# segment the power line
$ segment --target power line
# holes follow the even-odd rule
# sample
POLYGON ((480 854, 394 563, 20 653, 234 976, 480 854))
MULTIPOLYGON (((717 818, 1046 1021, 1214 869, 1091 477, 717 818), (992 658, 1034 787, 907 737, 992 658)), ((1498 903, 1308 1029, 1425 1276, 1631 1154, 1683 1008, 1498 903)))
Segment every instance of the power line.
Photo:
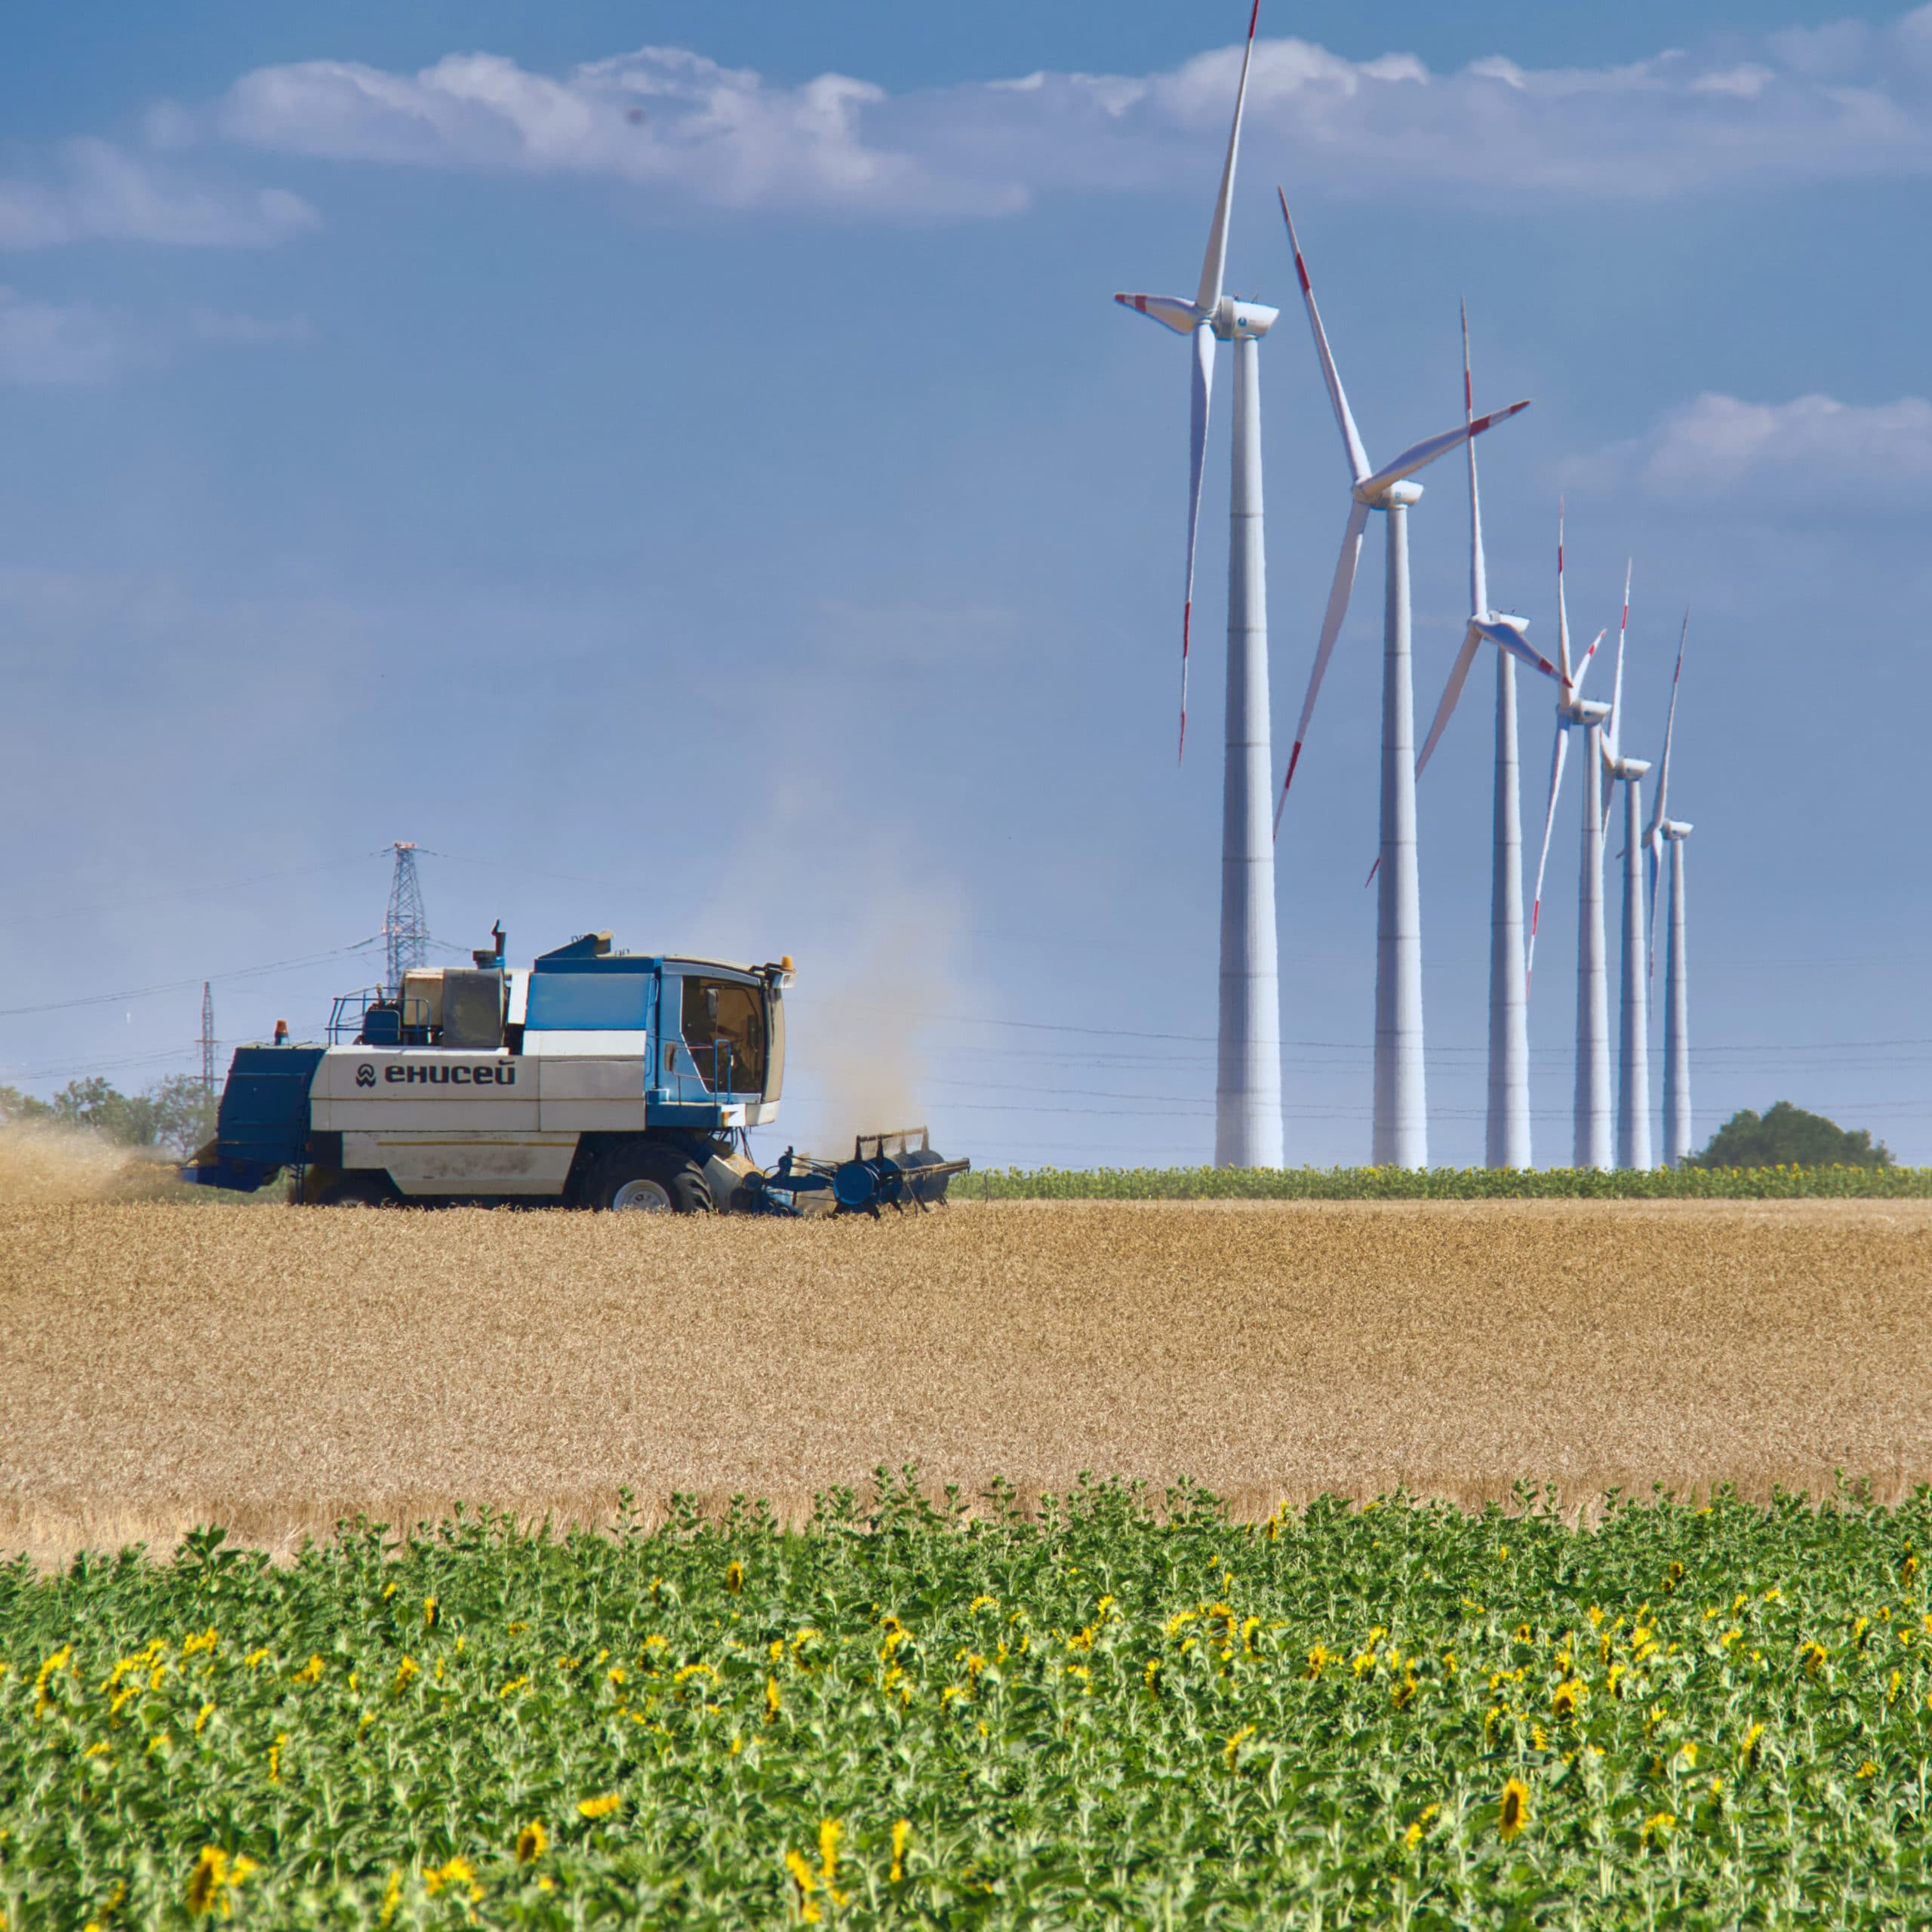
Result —
POLYGON ((43 909, 42 916, 61 919, 100 911, 119 912, 130 907, 153 905, 215 894, 231 893, 239 888, 362 865, 382 853, 361 852, 349 857, 215 881, 166 891, 133 896, 118 895, 111 899, 57 906, 50 911, 43 909))
MULTIPOLYGON (((0 1018, 24 1017, 106 1004, 111 1004, 192 988, 194 981, 190 978, 133 989, 0 1011, 0 1018)), ((318 953, 211 975, 203 982, 234 980, 299 968, 361 952, 382 943, 379 936, 318 953)))
MULTIPOLYGON (((792 1002, 808 1011, 814 1004, 863 1012, 878 1017, 948 1024, 985 1026, 1012 1029, 1206 1045, 1215 1044, 1215 1036, 1150 1032, 1121 1028, 1104 1028, 1061 1023, 1027 1022, 983 1016, 887 1008, 855 1001, 807 999, 792 1002)), ((1836 1052, 1932 1048, 1932 1038, 1804 1042, 1716 1043, 1693 1046, 1694 1053, 1702 1054, 1751 1053, 1836 1052)), ((1372 1043, 1352 1041, 1285 1039, 1276 1043, 1282 1048, 1358 1053, 1372 1051, 1372 1043)), ((1475 1056, 1487 1054, 1486 1045, 1444 1045, 1428 1049, 1432 1054, 1475 1056)), ((1554 1058, 1569 1059, 1570 1049, 1555 1048, 1534 1051, 1554 1058)))

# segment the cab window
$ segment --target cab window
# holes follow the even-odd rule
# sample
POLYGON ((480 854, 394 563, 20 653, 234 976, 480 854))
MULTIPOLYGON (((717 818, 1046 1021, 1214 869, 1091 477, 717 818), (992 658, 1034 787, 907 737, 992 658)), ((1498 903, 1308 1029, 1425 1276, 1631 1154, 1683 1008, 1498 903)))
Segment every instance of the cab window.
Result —
POLYGON ((708 977, 687 977, 682 981, 681 1020, 685 1041, 707 1090, 763 1092, 767 1062, 767 1035, 764 990, 758 986, 708 977))

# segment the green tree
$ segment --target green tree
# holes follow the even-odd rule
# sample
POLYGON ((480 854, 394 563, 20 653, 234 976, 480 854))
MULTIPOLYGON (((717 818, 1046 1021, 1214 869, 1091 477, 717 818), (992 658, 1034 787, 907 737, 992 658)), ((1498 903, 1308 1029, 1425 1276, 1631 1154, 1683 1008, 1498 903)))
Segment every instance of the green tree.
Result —
POLYGON ((139 1094, 127 1096, 100 1075, 73 1081, 56 1094, 50 1103, 8 1087, 0 1087, 0 1123, 43 1119, 97 1134, 118 1144, 134 1147, 155 1147, 185 1158, 198 1149, 214 1132, 217 1103, 194 1075, 177 1075, 157 1081, 139 1094))
POLYGON ((1829 1119, 1780 1100, 1761 1116, 1750 1109, 1740 1110, 1718 1130, 1701 1153, 1690 1157, 1689 1164, 1707 1168, 1756 1168, 1777 1166, 1886 1168, 1894 1164, 1893 1156, 1882 1142, 1875 1146, 1869 1131, 1845 1131, 1829 1119))
POLYGON ((73 1081, 54 1094, 51 1108, 53 1118, 64 1125, 92 1131, 125 1146, 146 1144, 133 1118, 129 1099, 103 1078, 96 1075, 73 1081))
POLYGON ((0 1126, 20 1121, 50 1117, 52 1109, 48 1103, 11 1086, 0 1084, 0 1126))
POLYGON ((144 1110, 143 1124, 149 1137, 143 1144, 157 1144, 185 1158, 196 1151, 216 1133, 217 1097, 207 1091, 198 1076, 177 1074, 151 1085, 134 1105, 144 1110))

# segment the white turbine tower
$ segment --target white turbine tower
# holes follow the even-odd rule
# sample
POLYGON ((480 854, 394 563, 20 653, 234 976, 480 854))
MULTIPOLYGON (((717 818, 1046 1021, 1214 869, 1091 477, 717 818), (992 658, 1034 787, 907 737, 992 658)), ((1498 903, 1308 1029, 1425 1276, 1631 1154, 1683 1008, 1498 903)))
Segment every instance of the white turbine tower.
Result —
POLYGON ((1549 802, 1533 906, 1525 973, 1526 986, 1533 966, 1544 879, 1571 731, 1580 729, 1586 734, 1581 850, 1574 1165, 1607 1170, 1612 1164, 1611 1113, 1602 878, 1602 727, 1611 707, 1580 697, 1583 679, 1607 631, 1599 631, 1572 676, 1565 592, 1562 512, 1560 506, 1558 561, 1559 683, 1549 802))
POLYGON ((1352 417, 1317 306, 1284 193, 1280 200, 1311 328, 1349 465, 1352 502, 1310 679, 1275 818, 1278 830, 1319 690, 1349 604, 1368 514, 1376 509, 1387 515, 1380 804, 1380 852, 1373 875, 1379 874, 1373 1159, 1377 1165, 1424 1168, 1428 1163, 1424 1069, 1407 512, 1423 491, 1407 479, 1432 461, 1528 406, 1522 401, 1416 445, 1380 471, 1372 468, 1352 417))
MULTIPOLYGON (((1490 608, 1480 515, 1476 450, 1472 436, 1467 446, 1471 525, 1471 612, 1463 641, 1415 769, 1419 780, 1458 702, 1476 656, 1485 638, 1497 645, 1486 1162, 1491 1168, 1525 1169, 1532 1165, 1523 914, 1515 660, 1555 679, 1558 669, 1525 641, 1526 620, 1490 608)), ((1466 306, 1462 317, 1464 352, 1466 424, 1474 425, 1466 306)))
POLYGON ((1611 798, 1605 800, 1605 830, 1617 783, 1623 784, 1625 809, 1617 1137, 1617 1164, 1622 1169, 1647 1169, 1652 1165, 1648 1065, 1648 960, 1642 875, 1643 824, 1641 782, 1651 768, 1648 761, 1622 756, 1623 663, 1629 601, 1630 572, 1628 565, 1611 712, 1604 751, 1604 773, 1611 786, 1611 798))
POLYGON ((1194 565, 1216 341, 1235 344, 1233 411, 1215 1161, 1218 1166, 1279 1167, 1284 1158, 1273 862, 1268 820, 1268 793, 1272 782, 1257 346, 1279 312, 1223 294, 1228 229, 1243 110, 1260 5, 1254 0, 1221 183, 1195 298, 1118 294, 1115 300, 1192 339, 1190 477, 1183 633, 1180 749, 1184 753, 1194 565))
POLYGON ((1667 1166, 1678 1168, 1693 1151, 1687 1018, 1687 964, 1685 946, 1684 842, 1693 829, 1690 823, 1668 819, 1666 806, 1675 713, 1688 621, 1687 611, 1673 678, 1656 796, 1645 838, 1650 856, 1651 929, 1654 947, 1657 893, 1667 844, 1670 877, 1665 1001, 1664 1156, 1667 1166))

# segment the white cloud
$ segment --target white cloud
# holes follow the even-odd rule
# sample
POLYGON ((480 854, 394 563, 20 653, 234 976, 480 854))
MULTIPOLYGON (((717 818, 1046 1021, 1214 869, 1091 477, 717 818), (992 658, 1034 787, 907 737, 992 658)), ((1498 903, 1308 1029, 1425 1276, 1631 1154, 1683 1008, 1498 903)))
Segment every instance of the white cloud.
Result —
MULTIPOLYGON (((613 179, 666 202, 735 207, 863 210, 912 216, 1005 213, 1053 188, 1143 188, 1197 178, 1223 140, 1241 53, 1229 46, 1146 76, 1046 72, 894 95, 863 80, 831 73, 789 87, 677 48, 651 48, 552 75, 488 54, 454 54, 413 75, 337 60, 265 67, 245 75, 197 122, 169 110, 164 131, 174 143, 199 128, 264 149, 340 160, 613 179)), ((1257 43, 1250 95, 1250 155, 1294 179, 1363 191, 1664 198, 1713 189, 1932 169, 1932 6, 1881 30, 1850 24, 1768 35, 1757 47, 1707 59, 1675 49, 1616 67, 1531 69, 1499 53, 1439 73, 1405 52, 1355 62, 1294 38, 1257 43)))
POLYGON ((172 322, 144 321, 88 302, 62 303, 32 298, 0 285, 0 383, 39 386, 91 385, 111 380, 132 368, 166 363, 183 347, 200 344, 300 346, 313 340, 313 329, 305 318, 266 318, 198 306, 172 322))
POLYGON ((601 176, 676 191, 699 201, 725 205, 863 207, 989 212, 1008 191, 980 183, 936 179, 907 152, 866 141, 859 131, 861 117, 887 103, 882 89, 834 73, 788 88, 678 48, 651 48, 580 67, 561 78, 532 72, 498 55, 455 54, 411 76, 345 61, 315 61, 259 69, 238 79, 214 112, 214 126, 224 137, 260 146, 327 158, 532 173, 601 176))
POLYGON ((0 285, 0 382, 37 386, 84 384, 105 380, 146 353, 144 346, 115 317, 88 303, 62 304, 31 300, 0 285))
POLYGON ((1855 72, 1867 54, 1872 30, 1863 21, 1847 20, 1814 29, 1794 28, 1773 32, 1768 38, 1768 47, 1780 64, 1794 72, 1834 79, 1855 72))
POLYGON ((83 137, 63 144, 58 170, 48 178, 0 177, 0 248, 32 249, 91 240, 134 241, 189 248, 266 246, 315 226, 318 217, 310 205, 285 190, 208 186, 129 154, 103 140, 83 137))
POLYGON ((1848 404, 1823 394, 1809 394, 1779 405, 1755 402, 1708 392, 1665 412, 1644 435, 1614 445, 1567 466, 1564 481, 1571 484, 1623 486, 1634 480, 1654 496, 1676 500, 1738 496, 1816 505, 1882 500, 1884 491, 1917 491, 1932 476, 1932 401, 1915 396, 1872 405, 1848 404))

